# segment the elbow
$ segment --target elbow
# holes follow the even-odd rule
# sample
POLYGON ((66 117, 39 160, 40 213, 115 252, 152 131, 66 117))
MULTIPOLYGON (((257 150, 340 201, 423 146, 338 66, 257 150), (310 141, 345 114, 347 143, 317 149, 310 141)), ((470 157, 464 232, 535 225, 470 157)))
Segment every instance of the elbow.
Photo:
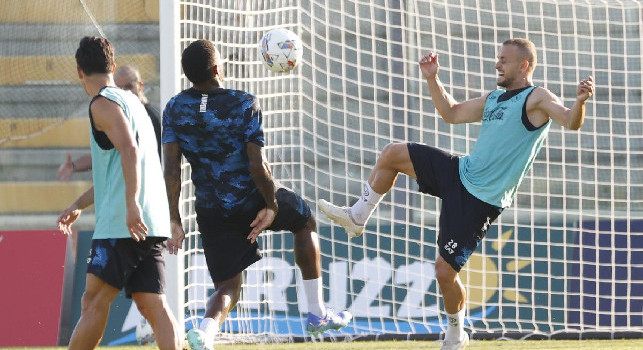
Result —
POLYGON ((443 120, 444 121, 449 124, 453 124, 455 123, 454 120, 452 113, 449 112, 451 111, 442 111, 438 110, 440 116, 443 120))
POLYGON ((455 120, 450 116, 445 114, 442 114, 441 116, 444 121, 449 124, 455 124, 455 120))
POLYGON ((139 152, 138 148, 134 145, 131 145, 120 150, 122 160, 127 160, 125 159, 131 160, 138 161, 139 152))
POLYGON ((582 120, 572 123, 569 124, 568 127, 569 130, 575 130, 573 131, 579 130, 582 126, 584 122, 585 121, 582 120))
POLYGON ((458 113, 462 113, 459 111, 461 110, 458 104, 452 104, 448 106, 448 107, 438 111, 440 115, 445 122, 449 124, 457 124, 458 122, 458 116, 457 118, 458 113))

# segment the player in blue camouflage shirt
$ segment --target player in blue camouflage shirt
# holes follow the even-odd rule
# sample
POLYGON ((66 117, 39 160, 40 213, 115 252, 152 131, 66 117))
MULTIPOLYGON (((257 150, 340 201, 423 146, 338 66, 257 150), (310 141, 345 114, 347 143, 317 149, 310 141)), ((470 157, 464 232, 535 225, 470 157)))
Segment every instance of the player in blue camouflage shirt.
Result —
POLYGON ((352 317, 347 311, 336 313, 324 306, 322 288, 319 243, 316 231, 316 223, 309 207, 301 197, 289 189, 279 185, 272 177, 269 166, 262 153, 265 140, 262 125, 262 112, 256 97, 246 92, 222 88, 222 74, 218 52, 210 41, 198 40, 189 45, 182 54, 183 71, 194 86, 183 91, 169 101, 163 115, 163 132, 162 136, 166 183, 170 210, 172 237, 168 242, 168 251, 175 254, 182 246, 185 235, 182 225, 178 204, 181 187, 181 155, 185 156, 192 168, 192 180, 195 187, 196 199, 195 207, 207 266, 215 286, 215 291, 209 300, 200 328, 188 331, 188 341, 192 349, 212 349, 215 336, 228 314, 238 301, 242 282, 242 271, 261 258, 257 242, 258 235, 265 229, 277 231, 286 230, 294 233, 294 248, 296 263, 301 269, 308 307, 307 331, 314 334, 346 326, 352 317))

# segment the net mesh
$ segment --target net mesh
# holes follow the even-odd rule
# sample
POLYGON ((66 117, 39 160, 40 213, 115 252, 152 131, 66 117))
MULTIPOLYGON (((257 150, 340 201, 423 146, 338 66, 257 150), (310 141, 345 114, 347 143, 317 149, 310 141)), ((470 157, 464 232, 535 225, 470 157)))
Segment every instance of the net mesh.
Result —
MULTIPOLYGON (((382 148, 390 142, 418 141, 458 155, 470 153, 480 129, 479 124, 449 125, 437 115, 416 62, 429 49, 440 53, 440 77, 449 92, 459 101, 476 97, 496 88, 495 56, 500 43, 511 37, 526 37, 536 44, 539 62, 533 82, 554 92, 568 108, 575 102, 577 81, 591 74, 596 80, 596 94, 587 105, 587 117, 580 131, 568 131, 553 125, 544 147, 518 191, 514 206, 505 210, 460 275, 467 289, 467 326, 474 333, 546 335, 575 332, 641 332, 643 315, 643 264, 643 145, 641 43, 643 5, 637 1, 510 1, 502 0, 436 1, 334 0, 220 1, 181 1, 181 50, 195 39, 212 39, 225 59, 226 87, 256 93, 263 108, 267 155, 277 179, 303 196, 314 210, 316 199, 323 198, 341 206, 355 202, 382 148), (265 31, 281 26, 295 31, 304 41, 303 62, 290 74, 276 75, 262 67, 256 45, 265 31)), ((441 300, 433 269, 437 248, 435 243, 440 203, 437 198, 418 193, 415 181, 402 175, 371 218, 363 237, 349 241, 343 230, 319 216, 325 302, 337 310, 349 309, 356 317, 350 326, 326 336, 362 337, 385 334, 439 334, 444 328, 441 300)), ((291 340, 305 334, 305 297, 299 292, 301 276, 294 263, 292 234, 280 232, 264 232, 259 242, 264 258, 244 272, 243 297, 224 325, 223 339, 291 340)), ((188 165, 184 165, 183 205, 185 223, 189 230, 185 253, 185 283, 186 319, 189 325, 199 321, 212 288, 199 243, 188 165)), ((190 86, 182 77, 183 89, 190 86)))

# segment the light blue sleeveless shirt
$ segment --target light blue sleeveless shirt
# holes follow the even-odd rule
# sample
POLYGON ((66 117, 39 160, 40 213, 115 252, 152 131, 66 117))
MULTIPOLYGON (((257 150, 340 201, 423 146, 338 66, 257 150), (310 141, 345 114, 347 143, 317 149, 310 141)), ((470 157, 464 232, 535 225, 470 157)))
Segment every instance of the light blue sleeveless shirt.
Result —
MULTIPOLYGON (((148 233, 149 237, 170 237, 169 210, 164 181, 157 149, 157 142, 152 123, 144 107, 137 97, 130 92, 114 87, 105 87, 98 94, 118 104, 121 108, 126 119, 133 138, 138 143, 138 152, 140 164, 140 193, 138 201, 142 210, 144 222, 149 229, 148 233)), ((131 238, 126 223, 127 211, 125 197, 125 184, 122 169, 120 152, 113 146, 104 133, 93 130, 90 124, 90 142, 91 150, 96 224, 93 239, 122 238, 131 238), (98 142, 105 146, 106 141, 108 149, 102 149, 98 142)))
POLYGON ((530 169, 541 147, 551 124, 551 119, 542 126, 532 131, 528 130, 522 120, 523 108, 529 95, 535 87, 529 87, 507 100, 499 102, 498 98, 506 91, 501 89, 491 92, 485 103, 482 122, 479 137, 470 155, 461 157, 459 161, 459 172, 461 181, 466 189, 473 195, 479 199, 495 206, 505 208, 510 206, 521 182, 530 169))

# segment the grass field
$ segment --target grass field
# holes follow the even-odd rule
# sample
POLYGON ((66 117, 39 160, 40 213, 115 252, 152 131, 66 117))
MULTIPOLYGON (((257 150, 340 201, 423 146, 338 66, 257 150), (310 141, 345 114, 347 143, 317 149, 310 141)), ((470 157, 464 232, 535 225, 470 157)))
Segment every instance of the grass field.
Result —
MULTIPOLYGON (((634 340, 585 340, 581 341, 565 340, 540 340, 518 341, 473 341, 467 349, 490 350, 501 349, 524 350, 566 349, 573 350, 643 350, 643 338, 634 340)), ((338 342, 279 344, 268 344, 250 345, 246 344, 230 345, 217 345, 214 350, 234 350, 238 349, 251 350, 319 350, 323 349, 338 350, 406 350, 439 349, 440 343, 432 341, 370 341, 368 342, 338 342)), ((104 347, 98 348, 105 350, 148 350, 157 349, 156 347, 142 346, 130 346, 126 347, 104 347)), ((59 350, 66 349, 61 347, 49 348, 32 348, 23 349, 59 350)), ((16 350, 21 348, 9 348, 12 350, 16 350)), ((10 350, 1 347, 0 350, 10 350)))

